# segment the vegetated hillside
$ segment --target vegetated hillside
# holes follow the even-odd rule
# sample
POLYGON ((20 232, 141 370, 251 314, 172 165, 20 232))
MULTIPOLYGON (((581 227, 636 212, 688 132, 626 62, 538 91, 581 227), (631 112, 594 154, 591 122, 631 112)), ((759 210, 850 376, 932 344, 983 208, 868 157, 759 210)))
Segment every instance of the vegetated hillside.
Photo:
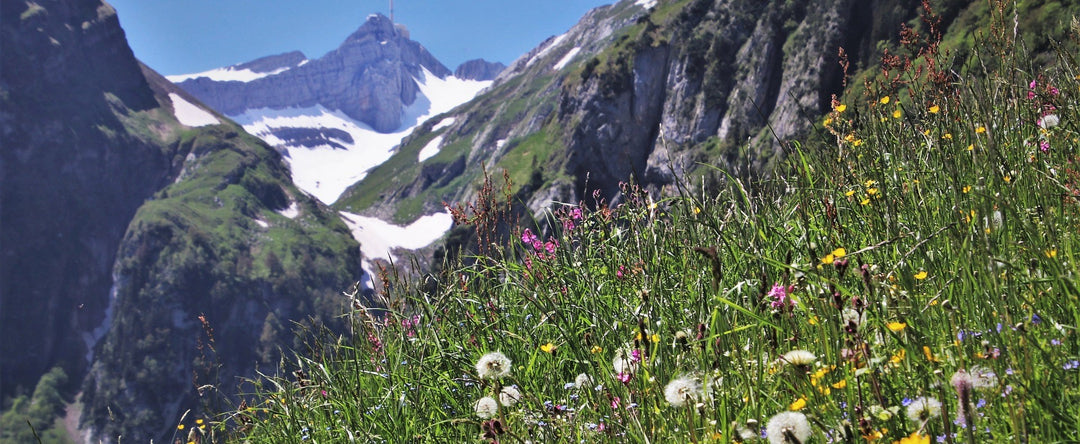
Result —
MULTIPOLYGON (((426 278, 397 281, 383 292, 399 303, 379 316, 353 310, 354 333, 296 358, 297 371, 258 392, 260 408, 234 411, 243 428, 214 423, 213 432, 244 442, 377 440, 390 435, 417 442, 808 443, 917 443, 1060 442, 1073 440, 1080 421, 1080 337, 1074 327, 1080 321, 1077 253, 1080 249, 1080 125, 1080 66, 1070 44, 1053 48, 1059 64, 1045 66, 1015 38, 1014 5, 995 1, 983 35, 964 58, 949 60, 934 32, 937 15, 927 12, 927 28, 905 31, 901 47, 892 48, 881 72, 831 105, 814 134, 794 140, 772 176, 748 181, 735 178, 715 186, 684 182, 675 192, 659 195, 632 183, 621 185, 621 202, 565 205, 553 210, 550 231, 540 234, 524 221, 502 219, 501 208, 512 207, 489 182, 479 191, 474 224, 485 244, 503 224, 513 236, 426 278)), ((1080 42, 1080 22, 1072 22, 1071 41, 1080 42)))
MULTIPOLYGON (((404 222, 438 209, 442 203, 470 200, 484 170, 508 170, 520 199, 537 215, 553 202, 579 202, 598 190, 607 198, 617 198, 619 182, 632 181, 655 191, 673 184, 678 179, 715 183, 722 175, 713 166, 741 177, 766 177, 782 154, 786 141, 804 135, 830 107, 833 95, 844 95, 844 74, 838 50, 845 49, 853 86, 859 86, 862 73, 878 73, 883 49, 898 44, 902 24, 922 29, 916 2, 878 1, 741 1, 683 0, 655 2, 646 10, 640 2, 624 1, 592 11, 567 33, 548 40, 512 64, 486 93, 445 115, 456 119, 449 127, 422 126, 402 143, 396 155, 341 197, 335 207, 385 216, 404 222), (441 147, 437 156, 418 161, 417 152, 432 142, 441 147)), ((931 1, 941 20, 946 46, 960 55, 985 28, 988 6, 982 2, 931 1)), ((1076 7, 1056 2, 1024 2, 1018 16, 1025 23, 1048 14, 1067 14, 1076 7)), ((1063 28, 1054 24, 1045 36, 1023 31, 1045 50, 1049 36, 1061 36, 1063 28)))
MULTIPOLYGON (((40 377, 56 365, 62 368, 68 379, 50 376, 48 389, 59 387, 69 403, 82 382, 82 426, 93 441, 169 441, 175 421, 189 408, 194 416, 237 392, 238 376, 254 377, 256 365, 271 366, 279 361, 278 350, 291 348, 294 322, 306 323, 309 317, 333 326, 346 301, 339 293, 361 277, 359 248, 337 215, 293 186, 281 155, 135 60, 111 7, 97 0, 71 0, 39 3, 4 0, 2 95, 2 234, 3 396, 19 412, 40 377)), ((50 413, 33 416, 38 432, 53 427, 50 413)), ((22 429, 5 429, 0 437, 18 442, 22 429)))

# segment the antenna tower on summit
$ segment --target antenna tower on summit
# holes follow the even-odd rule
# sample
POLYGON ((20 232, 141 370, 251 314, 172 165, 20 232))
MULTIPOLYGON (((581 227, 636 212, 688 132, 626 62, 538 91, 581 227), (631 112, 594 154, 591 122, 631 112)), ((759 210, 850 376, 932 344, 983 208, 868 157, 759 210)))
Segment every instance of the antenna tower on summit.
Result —
POLYGON ((394 22, 393 5, 393 0, 389 0, 389 18, 392 23, 394 22))

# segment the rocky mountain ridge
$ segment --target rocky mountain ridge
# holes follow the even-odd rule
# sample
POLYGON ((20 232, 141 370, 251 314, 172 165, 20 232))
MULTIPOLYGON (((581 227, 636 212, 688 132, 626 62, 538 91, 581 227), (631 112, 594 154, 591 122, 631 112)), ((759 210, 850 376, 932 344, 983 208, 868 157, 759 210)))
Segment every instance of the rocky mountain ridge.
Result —
MULTIPOLYGON (((0 79, 0 129, 5 140, 0 155, 0 242, 4 243, 0 272, 0 346, 0 394, 7 401, 25 394, 51 368, 60 367, 68 377, 63 390, 71 403, 79 389, 85 442, 169 441, 181 413, 198 414, 237 393, 239 377, 256 377, 255 366, 276 366, 282 349, 291 348, 293 322, 334 326, 347 301, 339 293, 361 278, 359 247, 337 215, 293 185, 281 154, 138 62, 129 48, 113 8, 99 0, 60 0, 48 2, 1 1, 2 75, 0 79)), ((22 422, 19 430, 0 430, 0 442, 22 442, 22 422)), ((33 425, 39 432, 53 426, 52 420, 33 425)))
POLYGON ((863 2, 850 0, 765 2, 745 0, 678 0, 650 2, 624 1, 588 12, 569 32, 547 40, 506 68, 489 89, 469 103, 447 114, 455 123, 447 127, 422 126, 405 139, 396 156, 345 193, 334 206, 405 222, 438 208, 442 202, 470 201, 484 171, 508 170, 516 191, 538 217, 554 202, 590 201, 593 190, 608 199, 618 199, 619 182, 633 181, 657 192, 678 180, 719 181, 721 169, 743 178, 767 176, 788 141, 806 135, 815 117, 829 109, 832 94, 843 94, 843 72, 837 60, 840 47, 846 48, 855 71, 876 65, 880 42, 895 42, 901 24, 917 18, 917 5, 904 6, 882 0, 863 2), (417 162, 403 161, 436 137, 447 154, 417 162))
MULTIPOLYGON (((442 78, 452 73, 418 43, 409 39, 407 30, 380 14, 374 14, 336 49, 318 59, 295 63, 292 68, 274 74, 244 82, 215 80, 209 77, 197 77, 177 82, 180 86, 216 110, 227 115, 238 115, 247 110, 264 108, 279 109, 320 105, 336 110, 381 132, 390 132, 400 128, 405 108, 416 100, 418 89, 413 79, 421 76, 422 69, 442 78)), ((251 65, 262 65, 259 60, 235 66, 251 65)))

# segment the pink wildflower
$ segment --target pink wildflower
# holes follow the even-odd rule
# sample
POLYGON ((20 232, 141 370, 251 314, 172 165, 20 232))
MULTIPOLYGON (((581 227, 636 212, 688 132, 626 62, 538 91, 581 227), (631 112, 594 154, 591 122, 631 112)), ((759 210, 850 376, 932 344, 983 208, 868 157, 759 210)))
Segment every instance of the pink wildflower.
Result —
POLYGON ((775 283, 767 295, 767 298, 771 300, 770 305, 773 308, 782 308, 786 306, 795 306, 795 301, 788 297, 788 289, 779 283, 775 283))
POLYGON ((522 242, 528 244, 532 244, 539 239, 533 234, 529 228, 526 228, 523 232, 521 238, 522 242))
POLYGON ((630 373, 619 373, 618 375, 617 373, 617 378, 620 382, 624 384, 628 384, 632 378, 632 374, 630 373))
POLYGON ((558 246, 558 242, 553 238, 549 238, 551 239, 547 242, 546 242, 544 246, 546 250, 549 254, 553 254, 558 246))

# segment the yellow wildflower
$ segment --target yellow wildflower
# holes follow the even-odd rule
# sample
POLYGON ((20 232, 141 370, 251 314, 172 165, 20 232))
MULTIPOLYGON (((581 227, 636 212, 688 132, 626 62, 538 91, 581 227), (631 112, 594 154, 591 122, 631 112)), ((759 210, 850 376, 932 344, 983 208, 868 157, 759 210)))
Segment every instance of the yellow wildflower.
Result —
POLYGON ((794 411, 798 411, 806 407, 807 401, 805 397, 801 397, 796 400, 789 405, 789 410, 794 411))
POLYGON ((974 150, 974 146, 973 144, 969 144, 969 146, 967 148, 968 151, 972 151, 974 150))
POLYGON ((890 97, 888 96, 884 96, 878 101, 882 104, 888 104, 890 101, 890 97))
POLYGON ((846 197, 851 197, 855 192, 855 190, 849 190, 844 193, 846 197))
POLYGON ((978 134, 982 134, 986 132, 986 127, 984 126, 980 126, 976 128, 975 131, 978 134))
POLYGON ((879 190, 877 189, 879 188, 870 188, 868 189, 867 190, 867 194, 871 196, 873 196, 877 194, 879 190))
POLYGON ((554 345, 555 344, 549 342, 541 346, 540 347, 541 350, 547 353, 553 353, 553 351, 558 347, 554 345))
POLYGON ((862 205, 867 205, 871 202, 870 201, 869 197, 865 197, 860 203, 862 205))
POLYGON ((928 273, 924 270, 920 271, 914 275, 914 278, 918 280, 923 280, 927 278, 928 277, 928 273))
POLYGON ((1048 258, 1054 258, 1057 256, 1057 252, 1056 248, 1052 248, 1044 251, 1044 255, 1048 258))
POLYGON ((838 389, 842 389, 846 387, 847 383, 846 379, 843 379, 831 385, 832 388, 838 389))
POLYGON ((835 110, 839 113, 843 113, 846 109, 847 108, 845 104, 841 104, 837 106, 836 106, 835 110))
POLYGON ((836 249, 831 254, 837 258, 840 258, 846 256, 846 249, 845 249, 841 247, 836 249))
POLYGON ((906 349, 899 349, 896 354, 892 355, 889 361, 893 364, 900 364, 906 356, 906 349))
POLYGON ((945 133, 943 136, 944 139, 948 140, 952 140, 953 137, 951 133, 945 133))
POLYGON ((938 114, 940 111, 940 107, 937 105, 932 105, 931 107, 930 105, 929 112, 932 114, 938 114))
POLYGON ((185 425, 184 424, 180 424, 178 425, 177 426, 177 430, 183 430, 185 429, 185 425))
POLYGON ((899 332, 905 329, 907 325, 906 323, 895 321, 887 323, 887 327, 890 331, 895 332, 899 332))
POLYGON ((928 346, 923 346, 922 349, 927 361, 932 362, 941 362, 938 358, 934 356, 932 352, 928 346))
POLYGON ((917 432, 913 432, 912 434, 897 441, 893 444, 930 444, 930 439, 929 435, 921 435, 917 432))
POLYGON ((965 195, 966 194, 970 192, 972 188, 970 185, 962 187, 962 191, 965 195))
POLYGON ((590 352, 594 354, 602 353, 603 352, 603 348, 599 346, 594 345, 591 349, 590 352))
POLYGON ((892 116, 894 119, 898 119, 902 116, 901 111, 898 107, 897 109, 893 111, 892 116))
POLYGON ((693 209, 693 213, 696 215, 701 213, 701 211, 702 211, 700 207, 696 207, 696 205, 693 209))
POLYGON ((823 126, 827 126, 826 127, 830 126, 833 122, 833 118, 831 117, 826 117, 823 122, 823 126))

